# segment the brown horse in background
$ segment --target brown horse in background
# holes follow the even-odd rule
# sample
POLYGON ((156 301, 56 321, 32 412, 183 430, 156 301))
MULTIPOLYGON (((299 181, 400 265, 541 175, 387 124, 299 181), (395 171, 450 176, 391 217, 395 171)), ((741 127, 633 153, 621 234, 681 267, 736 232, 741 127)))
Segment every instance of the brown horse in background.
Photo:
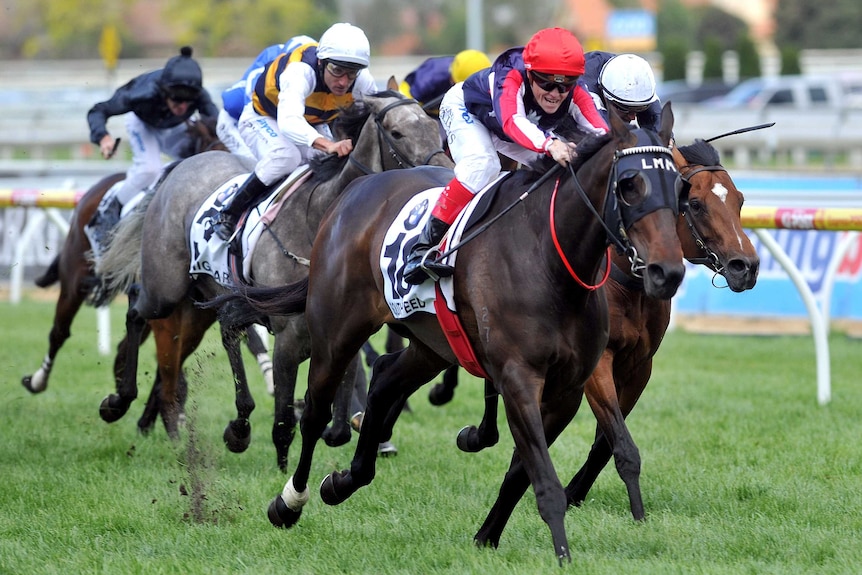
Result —
MULTIPOLYGON (((125 178, 125 172, 120 172, 104 177, 87 190, 73 211, 68 233, 60 252, 41 276, 35 279, 36 286, 45 288, 60 282, 60 291, 56 305, 53 324, 49 336, 49 348, 40 368, 34 374, 23 376, 21 383, 31 393, 41 393, 47 389, 50 375, 57 354, 70 335, 72 322, 83 304, 104 305, 108 303, 104 300, 100 279, 96 276, 91 254, 91 246, 84 229, 95 213, 102 199, 112 186, 125 178)), ((190 149, 183 151, 180 156, 185 157, 209 150, 227 150, 216 135, 214 122, 202 118, 187 122, 188 133, 192 136, 190 149)), ((158 398, 153 392, 138 426, 140 430, 146 433, 152 428, 159 410, 158 398)), ((116 382, 122 377, 127 350, 127 342, 125 338, 118 345, 113 370, 116 382)), ((249 344, 254 354, 265 353, 266 347, 256 333, 249 333, 249 344)), ((151 328, 155 328, 157 335, 163 331, 163 327, 155 322, 147 325, 144 338, 151 328)), ((177 163, 166 166, 166 172, 170 171, 177 163)), ((159 383, 157 371, 156 388, 157 393, 159 383)))
MULTIPOLYGON (((474 222, 484 230, 459 246, 453 286, 458 316, 480 364, 502 396, 517 449, 506 477, 522 477, 534 487, 539 513, 550 529, 555 557, 571 560, 564 524, 566 498, 547 449, 568 424, 581 401, 585 383, 607 342, 608 314, 605 298, 591 282, 599 273, 609 240, 622 247, 642 274, 646 294, 670 299, 684 277, 682 250, 674 230, 679 201, 674 187, 678 177, 668 146, 674 119, 669 105, 665 106, 660 134, 630 129, 612 112, 610 135, 580 142, 576 164, 563 171, 557 167, 543 175, 527 170, 515 171, 501 182, 487 209, 474 222), (566 404, 561 417, 545 417, 546 405, 566 404)), ((396 263, 411 246, 384 245, 387 229, 413 194, 448 182, 452 171, 418 168, 370 176, 353 181, 330 209, 314 242, 309 279, 279 288, 253 289, 230 296, 236 324, 241 326, 257 313, 305 313, 312 345, 306 408, 301 419, 302 451, 298 466, 282 492, 269 506, 270 521, 281 528, 295 525, 309 496, 308 483, 314 449, 329 419, 339 381, 364 342, 385 324, 394 325, 411 343, 401 352, 382 356, 374 365, 365 416, 351 469, 327 475, 319 489, 324 502, 338 505, 375 476, 377 443, 388 438, 407 397, 457 360, 435 316, 419 312, 398 321, 383 298, 384 279, 379 260, 383 252, 393 265, 387 272, 396 285, 403 281, 396 263)), ((476 536, 477 543, 497 546, 496 529, 485 524, 476 536)))

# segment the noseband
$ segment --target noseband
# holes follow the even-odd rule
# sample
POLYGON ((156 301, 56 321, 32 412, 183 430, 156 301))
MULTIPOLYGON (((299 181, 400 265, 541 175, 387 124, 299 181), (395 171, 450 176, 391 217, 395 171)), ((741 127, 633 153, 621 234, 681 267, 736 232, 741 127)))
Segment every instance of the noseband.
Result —
MULTIPOLYGON (((384 142, 385 142, 388 153, 395 161, 399 168, 407 168, 416 166, 399 148, 394 140, 384 128, 382 123, 387 113, 392 109, 399 106, 406 105, 419 104, 416 100, 408 98, 404 98, 391 103, 382 108, 374 117, 377 128, 379 147, 381 155, 381 165, 385 166, 384 142)), ((366 166, 354 158, 353 154, 351 154, 349 160, 367 175, 374 173, 372 169, 366 166)), ((442 147, 431 152, 425 159, 422 165, 427 165, 436 154, 445 153, 442 147)))

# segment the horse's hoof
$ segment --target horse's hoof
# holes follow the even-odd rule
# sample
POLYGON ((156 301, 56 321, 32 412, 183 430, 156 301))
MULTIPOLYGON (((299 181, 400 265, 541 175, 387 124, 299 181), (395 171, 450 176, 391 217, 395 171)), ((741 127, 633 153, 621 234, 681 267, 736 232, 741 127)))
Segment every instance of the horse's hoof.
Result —
POLYGON ((106 423, 112 423, 117 421, 124 416, 128 409, 129 405, 122 402, 119 395, 115 394, 111 394, 103 399, 100 406, 100 416, 106 423))
MULTIPOLYGON (((350 493, 347 493, 343 496, 336 492, 336 483, 344 481, 349 472, 345 471, 343 472, 333 472, 328 475, 322 480, 319 490, 322 500, 329 505, 337 505, 344 502, 348 498, 350 493)), ((349 489, 342 489, 342 492, 347 492, 349 489)))
POLYGON ((396 446, 387 440, 386 442, 379 443, 378 448, 378 456, 385 457, 392 457, 397 455, 398 451, 396 446))
POLYGON ((351 430, 349 426, 343 425, 337 427, 333 426, 327 427, 323 432, 322 437, 327 446, 334 447, 338 447, 346 444, 350 441, 351 435, 351 430))
POLYGON ((47 388, 46 384, 40 387, 34 385, 33 380, 33 376, 28 375, 21 378, 23 379, 21 381, 23 387, 28 391, 33 394, 41 393, 47 388))
POLYGON ((439 406, 444 405, 452 400, 454 396, 454 391, 441 383, 438 383, 433 386, 429 392, 429 401, 432 405, 439 406))
POLYGON ((278 494, 268 507, 268 517, 272 525, 279 528, 289 528, 297 523, 302 513, 302 509, 295 511, 289 508, 283 500, 281 494, 278 494))
POLYGON ((466 426, 459 431, 456 441, 457 446, 462 452, 473 453, 481 451, 485 447, 479 439, 478 430, 475 426, 466 426))
POLYGON ((233 420, 226 427, 223 436, 224 441, 230 452, 237 453, 242 453, 247 449, 250 443, 250 422, 246 419, 241 420, 233 420))

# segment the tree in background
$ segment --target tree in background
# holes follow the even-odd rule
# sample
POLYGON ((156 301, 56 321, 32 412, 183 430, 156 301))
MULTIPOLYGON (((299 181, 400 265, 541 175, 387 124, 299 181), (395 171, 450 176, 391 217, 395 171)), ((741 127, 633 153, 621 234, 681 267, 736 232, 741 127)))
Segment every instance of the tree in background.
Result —
POLYGON ((745 33, 737 37, 736 48, 739 60, 739 70, 740 78, 747 78, 761 76, 760 56, 754 43, 750 35, 745 33))
POLYGON ((719 79, 723 78, 723 69, 722 56, 725 51, 723 44, 719 36, 711 35, 703 40, 704 65, 703 74, 704 79, 719 79))
POLYGON ((786 45, 780 48, 781 72, 782 75, 795 75, 801 73, 800 57, 799 50, 793 46, 786 45))
POLYGON ((165 0, 165 22, 178 22, 177 44, 189 44, 195 47, 196 54, 210 56, 227 56, 239 54, 255 54, 268 45, 283 42, 294 35, 305 34, 317 38, 336 20, 335 7, 332 2, 304 0, 196 0, 165 0))
POLYGON ((693 32, 694 28, 691 11, 684 7, 679 0, 668 0, 660 3, 660 8, 657 14, 657 49, 662 54, 663 68, 663 77, 664 81, 686 79, 686 59, 688 52, 692 49, 694 36, 693 32))
POLYGON ((825 3, 821 0, 782 0, 775 14, 776 22, 775 42, 780 46, 793 46, 799 49, 843 49, 860 47, 859 33, 862 28, 862 11, 858 0, 835 0, 825 3))

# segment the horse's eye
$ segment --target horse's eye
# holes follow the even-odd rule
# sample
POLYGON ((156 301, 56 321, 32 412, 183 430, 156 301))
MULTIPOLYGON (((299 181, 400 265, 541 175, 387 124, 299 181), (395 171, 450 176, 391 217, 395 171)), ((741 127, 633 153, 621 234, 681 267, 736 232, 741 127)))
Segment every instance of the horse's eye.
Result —
POLYGON ((392 130, 391 135, 394 139, 398 140, 403 138, 404 136, 401 132, 397 130, 392 130))
POLYGON ((694 198, 690 198, 688 203, 689 207, 689 211, 694 215, 701 213, 704 209, 703 203, 698 199, 694 198))
POLYGON ((624 174, 618 183, 618 191, 620 200, 627 206, 631 206, 640 203, 643 199, 645 189, 642 184, 643 180, 636 172, 632 175, 624 174))

